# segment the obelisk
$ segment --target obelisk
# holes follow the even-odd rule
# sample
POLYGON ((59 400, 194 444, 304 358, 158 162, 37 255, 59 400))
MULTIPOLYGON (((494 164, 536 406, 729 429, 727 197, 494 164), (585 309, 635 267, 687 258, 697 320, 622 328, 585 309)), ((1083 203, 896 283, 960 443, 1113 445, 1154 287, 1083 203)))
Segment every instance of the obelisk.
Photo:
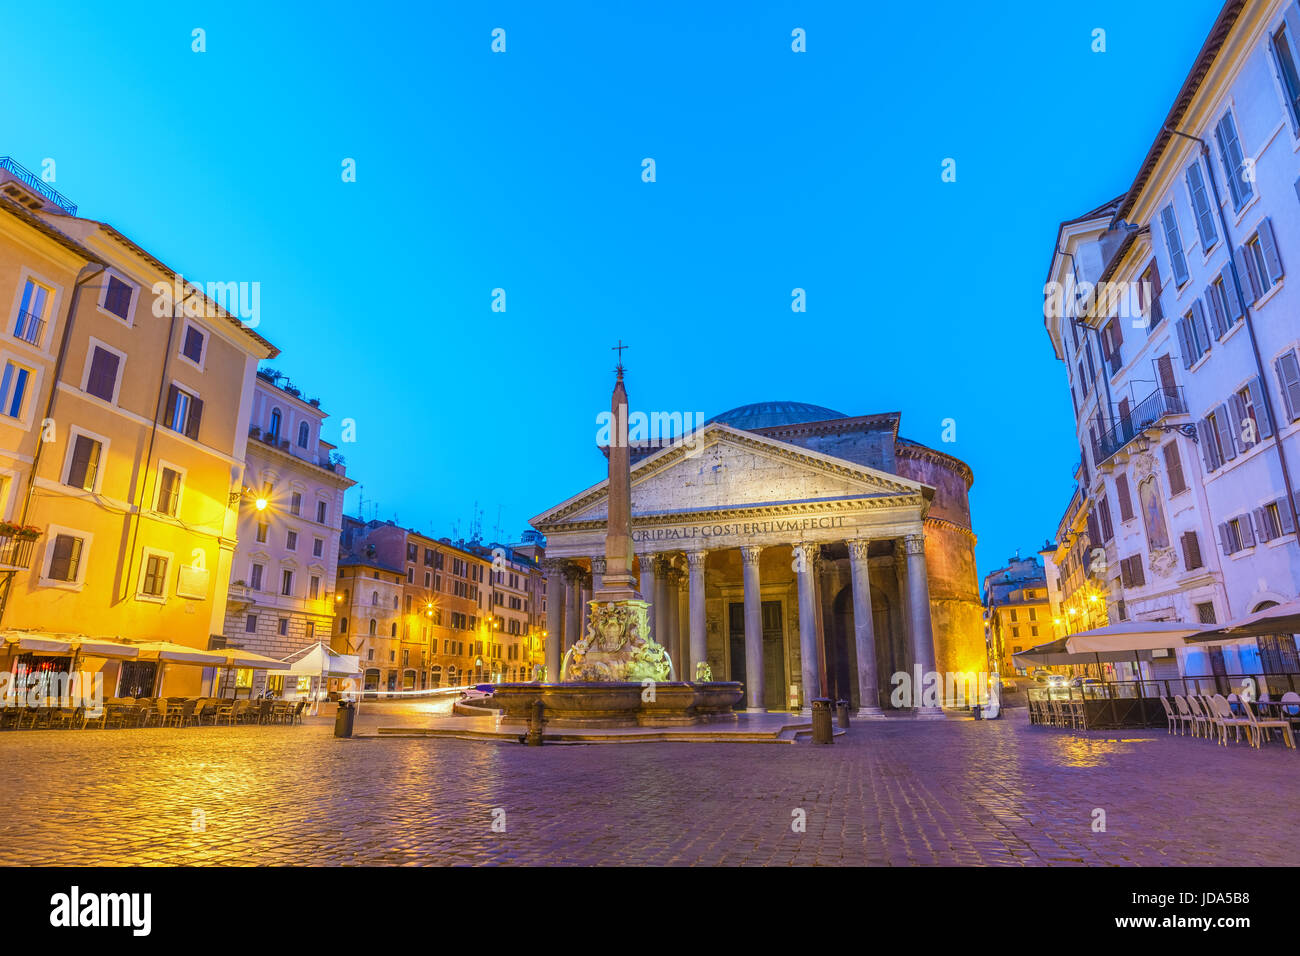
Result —
POLYGON ((628 444, 628 400, 623 380, 624 368, 620 361, 611 401, 612 424, 608 460, 608 511, 605 550, 606 565, 601 587, 593 595, 593 600, 605 602, 641 599, 633 572, 634 552, 631 531, 630 454, 628 444))
POLYGON ((612 422, 609 448, 607 494, 607 521, 605 541, 605 569, 600 587, 589 602, 587 633, 568 651, 562 666, 562 682, 663 682, 672 676, 672 665, 665 649, 654 641, 648 625, 648 605, 639 592, 633 571, 634 553, 632 545, 630 451, 628 441, 628 400, 623 381, 624 368, 620 360, 611 401, 612 422))

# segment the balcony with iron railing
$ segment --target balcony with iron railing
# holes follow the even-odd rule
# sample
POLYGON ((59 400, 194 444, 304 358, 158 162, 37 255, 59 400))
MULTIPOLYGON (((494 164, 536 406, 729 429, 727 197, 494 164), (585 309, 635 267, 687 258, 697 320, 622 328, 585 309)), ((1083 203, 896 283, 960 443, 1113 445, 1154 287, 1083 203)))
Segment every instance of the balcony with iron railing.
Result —
POLYGON ((35 546, 41 532, 39 528, 0 522, 0 570, 25 570, 30 567, 35 546))
POLYGON ((30 344, 39 346, 43 336, 45 321, 38 316, 26 311, 19 311, 14 333, 15 337, 30 344))
POLYGON ((1160 387, 1137 405, 1113 427, 1099 437, 1094 450, 1098 464, 1104 463, 1150 428, 1158 425, 1164 418, 1188 413, 1181 386, 1160 387))
POLYGON ((0 169, 8 172, 12 177, 43 197, 58 206, 70 216, 76 216, 78 206, 73 203, 35 174, 8 156, 2 156, 0 160, 0 169))

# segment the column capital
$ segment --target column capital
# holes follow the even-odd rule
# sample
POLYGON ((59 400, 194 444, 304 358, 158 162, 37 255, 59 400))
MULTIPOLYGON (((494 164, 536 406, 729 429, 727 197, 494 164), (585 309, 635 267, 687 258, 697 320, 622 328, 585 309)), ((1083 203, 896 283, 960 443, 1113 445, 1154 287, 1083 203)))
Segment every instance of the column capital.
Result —
POLYGON ((685 552, 686 559, 688 566, 691 571, 704 569, 708 551, 702 550, 689 550, 685 552))
POLYGON ((904 549, 906 554, 911 555, 924 554, 925 546, 925 541, 923 533, 906 534, 903 538, 904 549))
POLYGON ((573 584, 579 584, 584 573, 581 568, 571 562, 565 562, 565 566, 562 570, 566 580, 573 584))
POLYGON ((863 538, 861 539, 856 539, 846 542, 851 562, 855 564, 867 562, 869 548, 871 543, 869 539, 863 538))
POLYGON ((749 566, 754 566, 758 565, 761 553, 763 549, 761 546, 751 546, 741 546, 741 552, 743 564, 749 566))
POLYGON ((606 571, 606 563, 607 559, 603 556, 594 556, 590 559, 593 573, 603 575, 606 571))
POLYGON ((805 573, 816 570, 816 563, 822 547, 817 543, 802 542, 791 545, 794 556, 794 568, 797 574, 805 573))
POLYGON ((557 558, 544 558, 541 565, 548 575, 563 573, 570 562, 565 559, 557 558))

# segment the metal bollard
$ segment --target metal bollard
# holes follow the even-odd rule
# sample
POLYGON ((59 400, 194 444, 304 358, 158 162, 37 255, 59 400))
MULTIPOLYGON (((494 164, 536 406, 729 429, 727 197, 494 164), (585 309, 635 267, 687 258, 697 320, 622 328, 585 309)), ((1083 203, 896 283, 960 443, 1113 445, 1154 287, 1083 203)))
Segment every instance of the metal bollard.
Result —
POLYGON ((837 703, 837 720, 838 726, 842 729, 848 729, 850 726, 850 701, 846 700, 839 700, 837 703))
POLYGON ((824 744, 828 745, 832 743, 833 735, 831 719, 831 700, 823 698, 812 699, 812 743, 817 744, 824 744))
POLYGON ((540 698, 533 702, 530 715, 529 728, 523 739, 524 743, 529 746, 541 746, 543 742, 544 714, 544 704, 540 698))
POLYGON ((349 700, 339 700, 337 707, 336 720, 334 728, 334 736, 340 738, 348 738, 352 737, 355 717, 355 704, 349 700))

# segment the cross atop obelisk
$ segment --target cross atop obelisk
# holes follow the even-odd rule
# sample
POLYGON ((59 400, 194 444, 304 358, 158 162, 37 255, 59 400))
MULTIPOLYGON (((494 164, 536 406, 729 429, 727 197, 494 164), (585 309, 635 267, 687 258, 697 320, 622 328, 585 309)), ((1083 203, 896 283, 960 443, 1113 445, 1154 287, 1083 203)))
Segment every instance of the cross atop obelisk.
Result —
POLYGON ((624 367, 621 360, 622 349, 629 348, 620 341, 618 345, 611 348, 619 353, 617 376, 611 399, 612 424, 608 468, 608 514, 605 547, 606 566, 601 588, 593 596, 596 600, 609 601, 640 599, 633 570, 634 558, 631 529, 630 478, 630 451, 628 445, 628 401, 623 382, 624 367))

